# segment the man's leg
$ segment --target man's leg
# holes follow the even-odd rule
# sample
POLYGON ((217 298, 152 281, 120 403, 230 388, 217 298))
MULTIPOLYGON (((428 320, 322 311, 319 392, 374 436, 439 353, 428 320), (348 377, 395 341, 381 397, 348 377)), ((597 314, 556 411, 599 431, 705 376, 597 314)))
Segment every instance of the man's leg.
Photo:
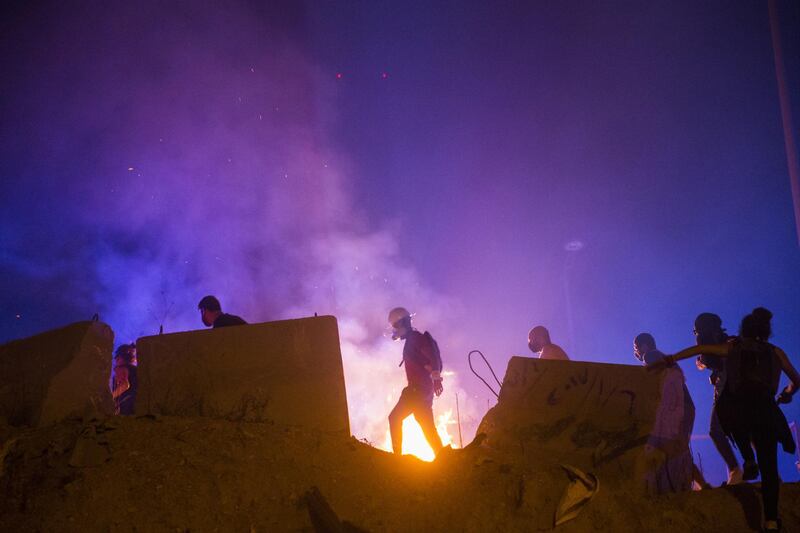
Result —
POLYGON ((719 453, 722 457, 729 471, 730 472, 738 468, 739 464, 731 445, 721 426, 715 405, 712 409, 709 431, 709 435, 712 441, 719 453))
POLYGON ((754 442, 759 465, 761 473, 762 497, 765 521, 777 521, 778 517, 779 479, 777 461, 777 440, 774 434, 770 431, 759 431, 754 436, 754 442))
POLYGON ((414 415, 422 430, 428 443, 431 447, 437 456, 443 447, 443 445, 436 429, 432 408, 432 399, 420 398, 414 411, 414 415))
POLYGON ((397 404, 388 416, 393 453, 402 454, 403 429, 402 427, 404 419, 413 412, 413 403, 411 400, 408 387, 403 389, 397 404))
POLYGON ((743 431, 735 431, 733 435, 734 440, 743 458, 743 481, 751 481, 757 478, 759 473, 759 466, 756 460, 755 454, 753 449, 752 438, 750 433, 743 431))

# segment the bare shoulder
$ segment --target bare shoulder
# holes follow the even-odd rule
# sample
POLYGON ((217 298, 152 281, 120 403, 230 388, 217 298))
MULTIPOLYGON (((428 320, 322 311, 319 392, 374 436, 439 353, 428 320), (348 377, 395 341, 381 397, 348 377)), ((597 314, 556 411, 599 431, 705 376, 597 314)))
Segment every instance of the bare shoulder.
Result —
POLYGON ((569 360, 569 358, 563 349, 559 346, 555 344, 549 344, 543 348, 541 354, 540 359, 560 360, 569 360))
POLYGON ((783 362, 789 362, 789 359, 786 353, 779 347, 775 345, 771 345, 775 353, 779 360, 783 362))

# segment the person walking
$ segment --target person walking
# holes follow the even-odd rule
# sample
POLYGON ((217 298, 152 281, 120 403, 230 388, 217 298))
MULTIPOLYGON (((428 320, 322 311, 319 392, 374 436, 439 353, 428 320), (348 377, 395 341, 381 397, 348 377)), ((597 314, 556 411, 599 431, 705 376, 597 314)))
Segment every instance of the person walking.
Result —
POLYGON ((432 407, 434 394, 439 397, 443 390, 441 373, 442 363, 437 343, 428 332, 422 333, 413 328, 411 322, 411 315, 408 310, 402 307, 396 307, 389 312, 388 320, 393 329, 392 339, 397 340, 404 340, 403 357, 400 365, 405 367, 407 386, 402 390, 399 400, 388 417, 393 451, 396 455, 402 453, 403 430, 402 426, 404 419, 413 414, 419 424, 428 443, 437 456, 444 447, 435 426, 432 407))

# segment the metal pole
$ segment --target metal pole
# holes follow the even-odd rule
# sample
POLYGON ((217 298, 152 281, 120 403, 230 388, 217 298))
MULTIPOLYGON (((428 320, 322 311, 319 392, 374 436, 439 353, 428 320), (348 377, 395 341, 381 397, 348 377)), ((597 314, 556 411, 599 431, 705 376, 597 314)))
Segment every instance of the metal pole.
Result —
POLYGON ((460 413, 458 397, 458 393, 456 391, 455 395, 456 399, 457 417, 459 438, 460 445, 458 446, 463 449, 463 441, 461 427, 460 413))
POLYGON ((769 15, 777 83, 778 87, 786 154, 792 194, 798 243, 800 246, 800 172, 798 168, 798 159, 794 140, 790 101, 787 86, 782 52, 777 8, 775 0, 768 0, 769 15))

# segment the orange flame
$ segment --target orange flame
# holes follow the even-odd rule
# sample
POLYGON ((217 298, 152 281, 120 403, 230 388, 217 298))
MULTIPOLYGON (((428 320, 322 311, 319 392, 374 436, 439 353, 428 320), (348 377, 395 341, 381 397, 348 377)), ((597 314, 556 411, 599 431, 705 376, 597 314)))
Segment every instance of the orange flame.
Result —
MULTIPOLYGON (((403 434, 402 453, 413 455, 424 461, 433 461, 435 457, 433 450, 428 444, 426 439, 420 426, 412 415, 403 420, 403 434)), ((453 412, 452 408, 448 410, 436 417, 436 428, 444 446, 454 445, 452 438, 448 431, 448 427, 457 423, 452 417, 453 412)), ((389 432, 387 431, 385 442, 382 448, 389 450, 391 449, 391 437, 389 432)))

